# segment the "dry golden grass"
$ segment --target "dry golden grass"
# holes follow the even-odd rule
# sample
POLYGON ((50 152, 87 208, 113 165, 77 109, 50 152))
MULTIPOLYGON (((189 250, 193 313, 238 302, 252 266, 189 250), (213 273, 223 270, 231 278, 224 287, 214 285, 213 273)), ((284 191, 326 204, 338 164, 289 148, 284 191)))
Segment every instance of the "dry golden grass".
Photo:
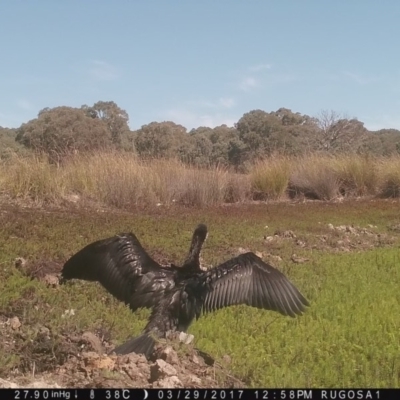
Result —
POLYGON ((381 197, 400 197, 400 156, 385 158, 378 158, 356 155, 331 156, 315 154, 299 157, 274 156, 256 163, 250 168, 248 174, 237 174, 220 167, 196 168, 175 160, 141 160, 131 153, 113 152, 100 152, 90 155, 72 155, 60 165, 49 164, 46 157, 32 155, 23 157, 15 155, 0 165, 0 190, 13 198, 41 203, 61 204, 72 199, 83 204, 90 202, 118 208, 125 208, 133 206, 149 206, 178 204, 199 207, 230 202, 243 202, 258 199, 283 199, 288 194, 323 200, 331 200, 344 196, 348 197, 377 195, 381 197))
POLYGON ((339 197, 339 180, 334 166, 335 164, 335 157, 324 155, 311 154, 311 155, 294 159, 290 182, 291 189, 297 194, 301 194, 311 198, 325 200, 331 200, 339 197))
POLYGON ((32 200, 38 203, 50 202, 57 204, 72 195, 77 195, 82 201, 89 200, 120 208, 132 205, 149 205, 178 203, 189 206, 199 206, 247 200, 249 190, 245 176, 232 173, 223 168, 201 169, 190 167, 176 160, 152 160, 142 161, 130 153, 108 152, 100 152, 92 155, 74 155, 65 160, 62 165, 53 165, 48 163, 46 158, 41 156, 21 157, 16 156, 5 164, 0 165, 0 188, 14 198, 32 200))
POLYGON ((274 156, 257 162, 250 171, 250 177, 252 190, 262 198, 269 199, 280 199, 284 197, 287 191, 290 178, 291 168, 291 161, 288 157, 282 156, 274 156))
POLYGON ((400 197, 400 156, 395 156, 389 158, 378 160, 376 164, 376 170, 378 171, 379 179, 379 193, 381 197, 400 197))
POLYGON ((364 155, 354 156, 353 154, 335 157, 333 164, 340 186, 340 190, 343 195, 350 196, 359 196, 372 195, 377 193, 379 181, 379 174, 377 166, 377 160, 374 156, 364 155))

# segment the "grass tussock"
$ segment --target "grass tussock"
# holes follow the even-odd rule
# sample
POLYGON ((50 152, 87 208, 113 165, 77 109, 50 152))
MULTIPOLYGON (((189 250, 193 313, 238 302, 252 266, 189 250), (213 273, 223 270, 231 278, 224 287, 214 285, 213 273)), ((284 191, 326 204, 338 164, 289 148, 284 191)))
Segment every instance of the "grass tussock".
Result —
POLYGON ((379 194, 380 192, 381 197, 390 198, 395 198, 400 197, 400 156, 396 157, 392 157, 388 159, 384 159, 380 160, 377 164, 377 170, 379 171, 380 181, 379 194))
POLYGON ((339 190, 339 180, 334 167, 335 158, 329 156, 311 155, 308 157, 302 157, 295 160, 291 175, 290 182, 291 191, 295 195, 301 194, 308 198, 324 200, 331 200, 336 198, 340 195, 339 190))
POLYGON ((284 197, 287 191, 290 178, 291 164, 290 159, 286 157, 273 156, 273 157, 257 162, 250 171, 250 179, 254 197, 261 199, 269 199, 278 200, 284 197))
POLYGON ((354 156, 347 155, 343 156, 340 156, 334 159, 333 167, 336 172, 340 187, 341 194, 345 196, 360 196, 373 195, 377 193, 379 181, 379 175, 376 158, 366 155, 354 156))
POLYGON ((91 155, 76 154, 66 159, 59 165, 49 163, 47 157, 32 155, 23 157, 15 155, 0 164, 0 190, 15 199, 27 200, 45 204, 61 204, 65 202, 94 203, 123 209, 135 206, 149 206, 179 204, 190 207, 195 207, 260 200, 278 200, 297 196, 328 201, 342 197, 376 196, 381 197, 400 197, 400 156, 393 156, 389 158, 379 158, 362 155, 350 155, 334 156, 315 154, 299 157, 273 156, 255 163, 246 174, 237 174, 223 167, 197 168, 175 160, 141 160, 131 153, 113 152, 99 152, 91 155))
POLYGON ((48 163, 47 158, 43 156, 37 156, 21 157, 14 155, 6 162, 0 165, 0 188, 15 198, 26 199, 31 199, 37 202, 55 202, 66 193, 67 188, 66 186, 67 182, 64 174, 60 170, 56 170, 55 166, 48 163))

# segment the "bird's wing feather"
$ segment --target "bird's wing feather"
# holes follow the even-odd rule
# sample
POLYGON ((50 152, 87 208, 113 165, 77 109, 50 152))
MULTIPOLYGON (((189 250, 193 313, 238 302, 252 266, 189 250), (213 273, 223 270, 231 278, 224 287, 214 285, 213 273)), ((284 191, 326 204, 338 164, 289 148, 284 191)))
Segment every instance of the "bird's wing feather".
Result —
POLYGON ((62 278, 67 279, 80 279, 99 282, 116 298, 130 305, 132 310, 142 307, 151 307, 162 296, 164 291, 169 285, 173 285, 173 280, 168 278, 173 273, 167 268, 163 268, 149 256, 133 233, 119 235, 89 244, 70 258, 65 264, 62 271, 62 278))
POLYGON ((272 310, 279 312, 284 315, 288 315, 293 317, 297 314, 301 314, 309 303, 293 284, 288 280, 284 274, 265 262, 253 253, 249 252, 238 256, 229 260, 210 270, 204 275, 204 284, 208 287, 203 306, 203 312, 210 312, 228 306, 240 304, 246 304, 250 306, 272 310))

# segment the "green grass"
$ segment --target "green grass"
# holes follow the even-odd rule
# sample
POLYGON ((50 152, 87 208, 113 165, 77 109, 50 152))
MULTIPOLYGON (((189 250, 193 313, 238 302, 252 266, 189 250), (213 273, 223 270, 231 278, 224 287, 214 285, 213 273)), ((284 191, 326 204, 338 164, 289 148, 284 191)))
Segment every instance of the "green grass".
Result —
MULTIPOLYGON (((141 331, 149 314, 145 309, 133 314, 95 283, 78 282, 55 288, 46 287, 40 280, 32 280, 13 266, 15 257, 21 256, 33 263, 53 260, 61 264, 71 255, 89 242, 124 231, 133 230, 147 250, 158 259, 163 258, 178 262, 184 258, 194 226, 201 221, 209 225, 210 233, 203 254, 206 263, 214 264, 236 255, 239 246, 280 255, 283 260, 278 266, 298 287, 312 304, 304 316, 294 319, 244 306, 228 308, 203 317, 191 325, 190 332, 195 335, 195 346, 219 359, 227 353, 231 358, 230 370, 251 387, 400 387, 400 269, 399 236, 391 244, 365 251, 358 249, 350 253, 337 253, 310 247, 301 250, 293 240, 283 240, 276 244, 266 244, 263 236, 272 235, 275 230, 292 230, 296 235, 312 244, 320 234, 332 234, 327 227, 327 223, 366 226, 372 223, 381 234, 397 234, 388 230, 388 226, 400 222, 399 202, 383 201, 355 201, 336 204, 319 202, 302 204, 245 205, 199 210, 171 209, 148 213, 97 213, 93 212, 28 210, 0 207, 0 314, 17 315, 22 323, 23 339, 28 347, 42 324, 49 328, 54 338, 53 353, 58 362, 62 361, 61 333, 105 328, 111 332, 112 341, 116 344, 141 331), (290 256, 294 253, 308 257, 310 261, 301 265, 291 263, 290 256), (75 316, 61 318, 66 309, 75 309, 75 316)), ((22 353, 14 354, 0 344, 0 376, 5 377, 12 370, 28 362, 22 353)))
POLYGON ((221 356, 226 353, 234 354, 233 369, 241 376, 246 376, 251 386, 280 387, 399 387, 400 345, 398 334, 400 319, 397 311, 400 301, 399 283, 400 279, 398 249, 381 250, 365 254, 321 256, 316 263, 292 270, 291 277, 306 294, 312 303, 312 307, 302 318, 294 320, 244 307, 228 309, 207 317, 193 326, 192 333, 198 338, 198 345, 206 351, 221 356))

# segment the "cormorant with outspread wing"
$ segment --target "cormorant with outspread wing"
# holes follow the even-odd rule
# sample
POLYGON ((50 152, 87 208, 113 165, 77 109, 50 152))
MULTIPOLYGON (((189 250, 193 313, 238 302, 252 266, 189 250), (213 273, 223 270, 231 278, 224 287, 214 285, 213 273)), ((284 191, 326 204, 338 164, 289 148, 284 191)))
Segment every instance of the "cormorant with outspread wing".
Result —
POLYGON ((149 321, 141 335, 128 341, 114 349, 117 354, 142 353, 149 357, 152 352, 156 339, 165 337, 167 333, 177 331, 186 332, 191 323, 203 313, 211 312, 227 306, 242 304, 275 311, 293 317, 302 314, 309 303, 293 284, 279 271, 251 252, 242 254, 208 270, 202 270, 200 263, 200 253, 207 234, 207 227, 201 223, 194 231, 188 256, 181 267, 173 265, 163 266, 152 259, 143 248, 134 234, 123 234, 90 244, 70 258, 63 267, 62 279, 81 279, 100 282, 115 297, 129 305, 132 311, 142 307, 152 308, 152 312, 149 321))
POLYGON ((97 241, 88 245, 75 254, 64 264, 61 275, 61 283, 71 279, 78 279, 90 281, 97 281, 109 292, 119 300, 129 305, 132 312, 140 308, 151 308, 158 304, 165 294, 176 286, 175 281, 183 275, 193 272, 201 272, 200 255, 202 246, 208 235, 206 225, 199 224, 193 234, 189 252, 185 260, 180 268, 172 264, 168 266, 161 265, 152 259, 144 249, 137 238, 133 233, 123 233, 107 239, 97 241))

